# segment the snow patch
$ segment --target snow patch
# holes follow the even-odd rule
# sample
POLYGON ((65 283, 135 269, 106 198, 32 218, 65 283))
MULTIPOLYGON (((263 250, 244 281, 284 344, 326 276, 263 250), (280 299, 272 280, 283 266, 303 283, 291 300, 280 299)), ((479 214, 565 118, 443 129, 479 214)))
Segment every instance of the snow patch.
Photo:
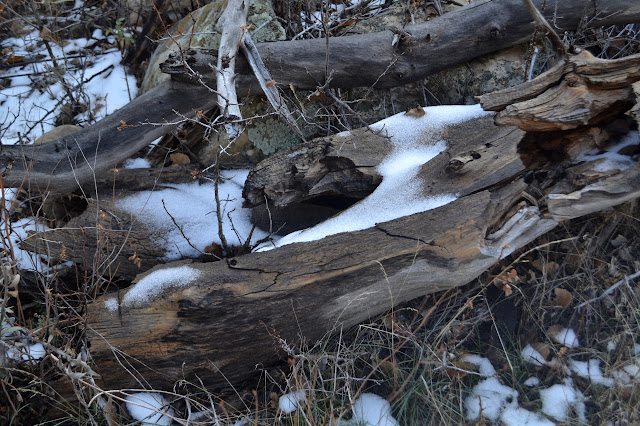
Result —
POLYGON ((465 406, 468 419, 473 420, 477 420, 481 417, 494 421, 498 420, 502 412, 508 407, 517 408, 517 404, 518 392, 510 387, 501 384, 496 377, 491 377, 481 381, 472 388, 472 395, 465 399, 465 406))
POLYGON ((31 344, 18 348, 14 346, 8 348, 6 355, 8 358, 17 361, 23 360, 24 361, 34 362, 42 358, 46 355, 46 351, 41 343, 34 343, 36 344, 31 344))
POLYGON ((528 343, 522 351, 521 350, 521 355, 523 359, 527 362, 537 365, 541 366, 546 364, 546 361, 542 354, 535 349, 528 343))
POLYGON ((580 346, 576 333, 571 329, 566 328, 561 330, 552 336, 557 342, 569 348, 575 348, 580 346))
MULTIPOLYGON (((201 276, 201 272, 194 268, 187 266, 181 266, 179 267, 159 269, 146 276, 128 290, 123 299, 122 306, 130 307, 142 305, 149 302, 162 293, 165 289, 185 286, 195 281, 201 276)), ((104 304, 107 309, 113 311, 117 309, 118 305, 116 300, 112 298, 105 301, 104 304)))
POLYGON ((489 377, 494 376, 496 372, 489 359, 482 357, 478 355, 467 355, 461 359, 464 360, 462 361, 478 366, 480 375, 485 377, 489 377))
POLYGON ((295 411, 299 408, 300 403, 305 401, 306 397, 304 391, 298 390, 282 395, 279 399, 279 406, 280 410, 286 414, 289 414, 295 411))
POLYGON ((142 392, 128 395, 125 400, 127 410, 133 419, 141 421, 143 425, 169 425, 174 414, 174 410, 169 405, 165 398, 159 393, 151 393, 142 392))
POLYGON ((585 362, 569 359, 568 364, 570 369, 581 377, 589 379, 593 384, 601 384, 608 387, 612 386, 614 382, 614 379, 603 376, 600 366, 600 361, 595 359, 591 359, 585 362))
POLYGON ((144 158, 136 158, 134 159, 127 159, 124 163, 122 168, 129 169, 150 168, 151 166, 150 161, 144 158))
POLYGON ((599 172, 605 172, 615 170, 623 171, 636 163, 633 159, 628 156, 617 153, 623 148, 632 145, 640 144, 640 134, 636 131, 630 131, 620 142, 608 147, 604 150, 595 149, 583 154, 578 157, 578 160, 590 162, 590 161, 601 160, 593 169, 599 172))
POLYGON ((355 400, 352 406, 353 414, 352 424, 356 420, 358 425, 373 426, 397 426, 398 423, 391 413, 391 408, 389 403, 383 398, 377 395, 370 393, 363 393, 355 400))
POLYGON ((540 395, 542 402, 542 411, 547 415, 559 421, 563 422, 567 420, 570 408, 574 409, 580 421, 586 422, 586 407, 584 403, 585 397, 580 391, 574 388, 570 379, 566 379, 564 384, 557 384, 549 388, 540 391, 540 395))
MULTIPOLYGON (((215 187, 214 183, 200 184, 196 183, 169 185, 167 189, 151 191, 142 191, 117 201, 116 206, 132 214, 154 232, 155 239, 154 243, 164 248, 166 254, 164 260, 173 260, 185 257, 198 257, 211 242, 222 244, 218 235, 218 226, 216 214, 215 187), (182 231, 177 228, 173 220, 181 227, 182 231)), ((248 170, 233 170, 220 173, 225 180, 219 186, 219 196, 221 204, 223 221, 223 231, 230 244, 243 245, 253 226, 250 218, 250 210, 242 208, 242 188, 249 172, 248 170)), ((251 240, 256 241, 267 236, 266 232, 256 229, 251 240)))

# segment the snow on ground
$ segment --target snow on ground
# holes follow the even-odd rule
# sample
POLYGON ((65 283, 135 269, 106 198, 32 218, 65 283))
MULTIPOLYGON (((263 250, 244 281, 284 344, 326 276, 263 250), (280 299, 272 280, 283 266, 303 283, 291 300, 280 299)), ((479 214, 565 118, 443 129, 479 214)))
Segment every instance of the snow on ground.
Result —
POLYGON ((297 390, 283 395, 279 398, 279 408, 283 413, 288 414, 292 413, 299 408, 300 403, 304 402, 306 398, 305 392, 301 390, 297 390))
POLYGON ((566 328, 559 331, 552 336, 557 342, 569 348, 575 348, 580 346, 576 333, 571 329, 566 329, 566 328))
POLYGON ((36 343, 34 344, 26 344, 22 347, 12 346, 8 348, 6 354, 7 358, 17 361, 21 360, 24 361, 34 362, 42 358, 46 355, 46 351, 41 343, 36 343))
POLYGON ((371 426, 397 426, 398 423, 391 413, 391 409, 390 405, 384 398, 372 393, 363 393, 354 401, 352 407, 353 413, 352 424, 371 426))
MULTIPOLYGON (((122 306, 131 307, 146 304, 162 293, 165 289, 185 286, 197 280, 201 274, 200 270, 184 265, 186 266, 159 269, 142 278, 141 280, 128 290, 122 301, 122 306)), ((117 309, 118 305, 115 298, 111 298, 105 301, 105 305, 109 310, 113 311, 117 309)))
POLYGON ((71 262, 62 262, 51 266, 47 264, 47 257, 35 254, 27 251, 20 248, 20 243, 29 238, 29 233, 40 231, 45 231, 50 229, 47 225, 34 217, 23 218, 9 224, 9 233, 6 237, 4 219, 6 214, 11 209, 17 193, 16 189, 4 189, 5 209, 0 220, 0 228, 2 229, 3 247, 11 247, 13 252, 12 262, 18 269, 36 271, 46 275, 65 265, 71 265, 71 262))
POLYGON ((3 83, 0 93, 0 128, 0 139, 3 144, 13 144, 25 138, 30 142, 55 127, 55 121, 64 103, 71 102, 68 98, 64 99, 67 93, 66 86, 77 100, 87 105, 87 111, 75 117, 79 124, 87 124, 101 119, 130 102, 137 94, 135 77, 126 75, 120 51, 116 48, 103 48, 105 39, 110 43, 114 42, 113 36, 105 37, 100 30, 95 31, 91 38, 83 38, 67 40, 61 45, 49 42, 57 65, 63 68, 62 72, 55 72, 53 62, 38 31, 34 31, 19 38, 6 38, 0 45, 3 51, 8 52, 15 58, 22 57, 35 62, 16 66, 0 71, 0 77, 3 83), (94 120, 89 120, 92 113, 94 120))
MULTIPOLYGON (((64 103, 70 102, 66 97, 65 84, 79 101, 87 104, 88 111, 75 117, 79 124, 89 124, 89 116, 92 112, 95 122, 128 103, 137 93, 135 78, 125 74, 120 52, 115 48, 103 48, 105 41, 113 46, 113 36, 105 37, 99 29, 91 37, 67 40, 60 45, 53 42, 49 43, 58 65, 65 69, 55 72, 51 58, 38 31, 35 30, 19 38, 5 38, 0 44, 3 53, 12 58, 23 58, 34 62, 0 70, 0 143, 11 144, 21 141, 32 142, 44 133, 54 128, 55 121, 64 103), (65 85, 59 80, 64 79, 65 85)), ((47 267, 45 258, 20 249, 18 243, 28 237, 28 232, 48 230, 44 223, 31 217, 12 223, 9 237, 5 236, 5 246, 12 245, 16 266, 20 269, 33 270, 49 274, 54 268, 47 267)), ((11 189, 4 189, 5 211, 9 210, 17 192, 11 189)), ((79 19, 82 2, 77 2, 68 17, 72 19, 79 19)))
MULTIPOLYGON (((353 417, 349 420, 342 420, 338 423, 343 426, 397 426, 398 423, 391 413, 391 406, 384 398, 372 393, 362 393, 352 404, 353 417)), ((306 399, 305 391, 298 390, 282 395, 279 399, 279 408, 283 413, 287 414, 294 413, 306 399)))
POLYGON ((567 420, 571 408, 577 414, 578 418, 581 422, 586 422, 586 407, 584 403, 585 397, 581 392, 574 387, 571 379, 565 379, 564 384, 556 384, 546 389, 540 390, 540 397, 542 401, 542 411, 547 415, 558 421, 563 422, 567 420))
MULTIPOLYGON (((503 383, 488 359, 475 355, 467 355, 461 360, 479 367, 479 374, 485 378, 479 381, 473 388, 470 395, 464 401, 466 415, 469 420, 478 420, 482 418, 493 421, 500 421, 506 425, 551 425, 555 421, 561 422, 570 421, 573 415, 581 422, 586 422, 586 409, 585 402, 588 398, 570 377, 566 377, 562 382, 545 386, 539 377, 533 375, 527 378, 522 384, 539 393, 541 408, 539 413, 523 409, 518 402, 519 392, 503 383)), ((546 361, 540 353, 528 344, 521 352, 521 358, 534 366, 536 372, 541 372, 541 378, 548 380, 547 368, 558 368, 568 376, 575 376, 588 380, 589 384, 583 392, 590 392, 592 384, 608 387, 627 384, 640 378, 640 357, 637 353, 621 367, 610 370, 611 378, 602 371, 600 360, 594 359, 581 360, 576 358, 584 358, 584 353, 568 354, 564 360, 554 359, 546 361)), ((569 337, 571 342, 577 342, 577 337, 574 331, 569 328, 562 330, 561 337, 569 337)), ((529 400, 536 399, 529 395, 529 400)), ((560 342, 567 342, 563 338, 560 342)))
POLYGON ((446 141, 441 139, 442 131, 448 126, 490 114, 477 105, 470 106, 439 106, 425 108, 426 114, 417 118, 400 113, 371 125, 372 130, 382 132, 389 136, 393 146, 392 153, 378 166, 378 170, 383 177, 382 183, 366 198, 340 214, 311 228, 289 234, 280 240, 277 246, 299 242, 313 241, 342 232, 350 232, 373 227, 377 223, 389 221, 401 217, 429 210, 450 203, 456 199, 455 194, 438 194, 428 197, 422 196, 422 185, 417 176, 421 166, 447 148, 446 141))
POLYGON ((137 158, 133 159, 127 159, 124 163, 122 168, 129 169, 150 168, 151 166, 150 161, 145 158, 137 158))
MULTIPOLYGON (((187 257, 196 257, 209 245, 213 242, 220 244, 215 199, 215 187, 213 183, 201 184, 196 183, 167 185, 167 189, 140 192, 115 202, 118 207, 134 215, 143 223, 153 230, 158 239, 154 242, 166 248, 166 260, 172 260, 187 257), (183 230, 178 229, 172 218, 183 230)), ((222 176, 227 180, 219 185, 219 196, 223 213, 224 233, 229 244, 242 245, 251 232, 252 225, 248 209, 242 208, 242 189, 249 170, 222 171, 222 176)), ((256 229, 251 237, 254 242, 267 236, 266 232, 256 229)))
POLYGON ((171 417, 174 416, 174 410, 168 404, 167 400, 159 393, 154 393, 141 392, 132 394, 126 397, 126 408, 133 419, 141 421, 143 425, 169 425, 171 422, 171 417))

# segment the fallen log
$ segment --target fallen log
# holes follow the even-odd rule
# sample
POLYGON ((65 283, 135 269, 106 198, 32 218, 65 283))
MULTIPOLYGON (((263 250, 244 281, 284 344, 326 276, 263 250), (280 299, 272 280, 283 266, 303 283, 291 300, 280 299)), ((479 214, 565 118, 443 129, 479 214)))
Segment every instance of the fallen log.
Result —
POLYGON ((460 199, 442 207, 383 223, 365 230, 334 235, 317 241, 287 245, 271 251, 255 253, 214 263, 174 263, 157 267, 141 278, 157 282, 157 274, 181 274, 146 300, 140 300, 135 287, 116 296, 107 294, 88 307, 92 353, 103 376, 99 385, 108 388, 119 388, 147 383, 157 387, 171 386, 176 380, 199 378, 208 385, 225 386, 230 382, 236 384, 256 373, 256 365, 267 365, 286 354, 284 346, 294 346, 304 340, 314 340, 342 327, 348 327, 415 297, 468 283, 497 261, 555 227, 559 222, 639 197, 640 164, 579 189, 567 191, 567 180, 555 178, 541 186, 527 178, 517 147, 526 134, 512 127, 494 127, 490 116, 455 126, 447 137, 466 135, 474 130, 480 139, 470 136, 457 143, 450 139, 450 147, 423 166, 420 173, 426 191, 460 188, 460 199))
MULTIPOLYGON (((521 195, 528 188, 521 178, 499 189, 479 191, 440 208, 378 225, 367 230, 331 236, 319 241, 289 245, 269 252, 253 254, 220 262, 188 265, 189 270, 197 279, 185 287, 166 289, 147 303, 121 307, 107 295, 90 306, 89 327, 93 357, 103 378, 97 383, 105 388, 115 389, 148 383, 158 388, 170 386, 177 380, 193 380, 197 377, 212 386, 226 386, 230 382, 236 384, 257 372, 262 364, 268 365, 279 357, 287 356, 282 346, 293 347, 304 340, 313 341, 332 331, 351 326, 413 298, 469 282, 501 258, 555 227, 558 223, 521 195)), ((618 178, 626 182, 624 188, 638 188, 638 165, 618 178)), ((601 200, 597 208, 603 208, 638 195, 636 191, 601 200)), ((572 200, 573 213, 563 211, 562 219, 582 214, 580 196, 572 200)), ((185 265, 180 263, 161 266, 162 270, 185 265)), ((556 214, 550 205, 550 216, 556 214)))
MULTIPOLYGON (((145 382, 157 387, 169 386, 178 380, 198 378, 208 385, 221 386, 248 378, 259 363, 270 363, 303 340, 315 340, 342 327, 348 327, 415 297, 468 283, 491 265, 566 220, 606 208, 640 197, 640 162, 626 168, 601 170, 599 161, 583 161, 578 157, 595 146, 603 147, 606 140, 618 141, 619 135, 609 135, 604 128, 581 125, 569 131, 554 130, 550 148, 562 151, 561 161, 520 151, 530 143, 548 139, 549 132, 524 132, 512 126, 496 127, 487 116, 450 127, 443 135, 449 142, 448 148, 420 167, 422 190, 428 194, 456 193, 459 198, 441 207, 379 224, 364 230, 333 235, 315 241, 286 245, 273 250, 206 264, 168 264, 156 268, 138 282, 154 289, 152 295, 142 296, 137 286, 115 297, 107 294, 88 307, 93 356, 103 374, 101 386, 115 389, 145 382), (543 182, 526 171, 523 160, 542 168, 543 182), (548 172, 559 165, 567 169, 566 173, 548 172), (569 150, 554 141, 568 141, 569 150)), ((316 150, 310 145, 269 160, 254 171, 253 184, 245 190, 256 200, 264 196, 281 205, 309 200, 311 190, 326 195, 337 188, 343 192, 348 179, 340 179, 340 172, 357 177, 373 165, 389 149, 381 135, 360 130, 376 149, 364 149, 361 159, 356 149, 340 151, 341 137, 325 138, 316 150), (268 178, 271 171, 285 174, 280 183, 268 178), (346 155, 335 163, 346 167, 331 168, 331 161, 346 155), (319 185, 325 178, 334 185, 319 185)), ((546 75, 553 87, 557 74, 555 70, 546 75)), ((637 145, 637 130, 625 130, 629 136, 636 136, 637 145)), ((371 183, 377 176, 368 169, 371 183)))
MULTIPOLYGON (((534 24, 520 0, 478 1, 429 22, 405 29, 412 36, 400 40, 396 48, 391 43, 394 35, 391 31, 329 39, 329 68, 325 68, 326 40, 301 40, 258 44, 259 49, 278 86, 314 89, 319 86, 334 87, 392 87, 412 82, 466 61, 528 40, 534 32, 534 24), (331 70, 331 82, 325 74, 325 69, 331 70)), ((215 106, 215 95, 195 81, 189 68, 201 74, 202 78, 215 87, 211 65, 217 59, 214 52, 189 52, 185 57, 164 66, 164 71, 172 73, 174 80, 182 79, 190 82, 169 81, 141 96, 110 116, 77 134, 37 146, 3 146, 0 155, 0 169, 5 187, 29 186, 40 191, 68 192, 80 187, 91 187, 93 180, 173 128, 186 117, 215 106)), ((640 6, 634 0, 612 0, 604 6, 592 0, 573 0, 562 2, 544 11, 547 16, 555 15, 554 23, 559 30, 577 30, 583 21, 589 26, 609 25, 640 21, 640 6)), ((260 86, 250 75, 250 67, 238 57, 236 82, 239 96, 259 92, 260 86)))
MULTIPOLYGON (((260 43, 258 47, 276 83, 285 90, 291 86, 303 90, 314 90, 320 86, 341 88, 360 87, 389 88, 411 83, 469 60, 531 40, 536 24, 522 0, 499 0, 474 2, 424 23, 406 27, 397 45, 392 43, 396 34, 391 30, 375 33, 334 38, 327 39, 314 39, 260 43)), ((631 0, 610 1, 605 5, 591 0, 570 0, 545 7, 543 14, 552 21, 557 31, 575 31, 585 25, 592 27, 640 20, 640 7, 631 0)), ((217 54, 215 50, 198 49, 186 52, 183 57, 176 55, 160 67, 176 79, 194 81, 193 73, 206 82, 213 84, 217 75, 208 64, 216 62, 217 54)), ((238 61, 236 81, 239 87, 252 87, 252 93, 260 89, 245 61, 238 61)))

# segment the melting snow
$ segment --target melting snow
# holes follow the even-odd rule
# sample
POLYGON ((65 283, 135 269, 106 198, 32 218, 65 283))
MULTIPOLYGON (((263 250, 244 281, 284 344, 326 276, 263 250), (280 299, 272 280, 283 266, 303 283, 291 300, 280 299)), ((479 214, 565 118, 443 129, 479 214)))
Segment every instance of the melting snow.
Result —
POLYGON ((46 355, 46 351, 41 343, 34 343, 36 344, 31 344, 18 348, 14 346, 8 348, 6 355, 9 358, 15 361, 23 360, 24 361, 32 361, 38 360, 42 358, 46 355))
MULTIPOLYGON (((11 125, 3 129, 2 144, 13 144, 20 140, 19 134, 33 140, 55 127, 54 123, 62 105, 60 101, 66 94, 65 86, 58 80, 45 86, 42 91, 32 88, 37 82, 45 81, 45 77, 52 74, 53 64, 37 30, 20 38, 7 38, 1 43, 2 48, 12 49, 13 55, 28 58, 37 58, 41 55, 47 59, 20 66, 16 66, 0 72, 0 76, 5 82, 5 88, 0 89, 0 121, 11 125)), ((89 120, 89 115, 91 111, 96 121, 101 119, 127 104, 137 93, 135 77, 126 75, 122 62, 121 53, 115 48, 103 51, 100 47, 93 47, 103 35, 95 33, 91 39, 84 38, 68 40, 64 47, 50 43, 55 59, 65 67, 63 76, 65 83, 77 97, 88 102, 88 111, 76 117, 80 122, 89 120), (66 56, 78 54, 83 49, 91 49, 86 55, 74 60, 83 62, 78 66, 72 65, 66 56), (87 97, 77 96, 81 90, 87 97)))
MULTIPOLYGON (((201 274, 200 270, 187 266, 180 266, 182 267, 167 268, 156 270, 143 278, 126 292, 121 305, 128 307, 138 306, 149 302, 168 288, 185 286, 197 280, 201 274)), ((105 307, 112 311, 118 308, 117 302, 114 298, 105 300, 105 307)))
POLYGON ((134 159, 127 159, 124 163, 122 168, 129 169, 150 168, 151 166, 150 161, 144 158, 136 158, 134 159))
POLYGON ((626 155, 622 155, 618 153, 623 147, 640 144, 640 135, 638 131, 631 131, 618 143, 608 147, 604 151, 596 149, 579 156, 578 160, 588 161, 603 160, 594 167, 594 171, 605 172, 617 169, 621 171, 625 170, 636 163, 636 162, 626 155))
POLYGON ((540 396, 542 400, 542 410, 546 415, 550 416, 559 421, 563 422, 567 420, 570 408, 574 409, 580 421, 586 422, 586 408, 584 403, 585 397, 581 392, 574 388, 570 379, 566 379, 564 384, 556 384, 547 389, 540 390, 540 396))
POLYGON ((357 398, 352 405, 352 409, 354 414, 352 422, 356 421, 358 425, 373 426, 397 426, 398 422, 394 418, 391 413, 391 408, 388 402, 383 398, 377 395, 370 393, 364 393, 357 398))
POLYGON ((614 384, 614 379, 610 378, 604 377, 600 368, 600 361, 595 359, 591 359, 585 362, 570 359, 568 362, 569 367, 573 372, 577 373, 580 377, 587 378, 594 384, 601 384, 609 387, 614 384))
MULTIPOLYGON (((191 183, 185 184, 167 185, 168 189, 149 191, 142 191, 117 201, 116 206, 135 215, 139 220, 153 230, 157 240, 153 242, 165 248, 167 261, 186 257, 196 257, 209 245, 213 242, 220 244, 215 199, 215 187, 213 183, 201 184, 191 183), (172 217, 183 230, 178 229, 172 217)), ((242 189, 249 170, 234 170, 221 173, 228 180, 219 185, 219 195, 221 203, 224 233, 229 244, 243 245, 252 228, 249 210, 242 207, 242 189)), ((253 234, 252 241, 256 241, 267 236, 266 232, 256 229, 253 234)))
POLYGON ((527 346, 521 351, 521 355, 523 359, 527 362, 538 365, 545 365, 546 361, 542 354, 535 349, 528 343, 527 346))

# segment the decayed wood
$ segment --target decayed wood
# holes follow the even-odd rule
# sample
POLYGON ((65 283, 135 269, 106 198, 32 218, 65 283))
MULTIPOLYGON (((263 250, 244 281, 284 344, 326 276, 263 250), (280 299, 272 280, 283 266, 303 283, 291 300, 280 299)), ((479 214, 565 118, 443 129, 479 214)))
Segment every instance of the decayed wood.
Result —
POLYGON ((566 194, 548 194, 548 207, 551 215, 555 220, 560 221, 582 216, 591 213, 603 210, 608 207, 622 203, 640 197, 640 164, 636 164, 623 172, 587 186, 577 191, 566 194))
MULTIPOLYGON (((366 129, 358 129, 307 143, 288 152, 266 159, 252 171, 245 186, 245 197, 247 204, 254 207, 255 220, 265 229, 277 229, 286 224, 290 227, 298 225, 294 230, 317 223, 336 211, 328 208, 325 215, 318 211, 314 218, 308 218, 309 210, 319 210, 304 203, 319 197, 326 203, 332 199, 339 205, 346 199, 359 200, 371 193, 382 180, 375 167, 389 154, 391 146, 384 132, 374 133, 366 129), (265 216, 274 223, 259 222, 265 216), (269 212, 266 211, 265 200, 269 202, 269 212)), ((109 276, 130 279, 152 267, 166 255, 161 243, 162 236, 132 220, 129 214, 114 208, 110 202, 135 190, 160 188, 169 183, 193 180, 187 165, 176 170, 172 167, 164 170, 144 169, 122 170, 97 185, 98 194, 103 201, 89 200, 91 208, 62 228, 35 233, 24 245, 26 249, 57 258, 63 257, 95 271, 102 272, 104 263, 95 264, 86 260, 87 253, 98 252, 101 259, 110 263, 109 276), (108 238, 108 249, 103 247, 108 238)), ((496 127, 490 116, 451 126, 440 135, 450 143, 448 149, 433 159, 421 174, 425 196, 452 193, 466 195, 516 176, 524 169, 516 148, 523 135, 519 129, 496 127), (451 167, 452 161, 465 156, 472 158, 463 166, 451 167)))
MULTIPOLYGON (((374 132, 367 129, 357 129, 312 141, 295 147, 281 154, 275 155, 258 164, 249 174, 243 192, 246 205, 251 207, 264 206, 265 200, 277 208, 298 204, 320 198, 325 202, 329 199, 350 198, 356 200, 366 197, 379 185, 382 179, 375 167, 391 152, 391 144, 384 131, 374 132)), ((441 137, 449 142, 448 149, 425 165, 420 175, 425 194, 455 193, 465 195, 512 177, 524 169, 516 153, 518 144, 524 133, 514 128, 499 129, 493 126, 491 116, 447 127, 441 137)))
POLYGON ((218 52, 216 72, 216 85, 218 105, 225 122, 225 128, 230 140, 235 140, 243 130, 240 122, 242 118, 235 85, 235 64, 246 28, 246 21, 249 5, 248 0, 229 0, 225 9, 218 21, 216 27, 221 34, 220 46, 218 52))
POLYGON ((381 133, 374 133, 365 128, 317 139, 294 147, 280 154, 271 156, 254 167, 249 174, 243 190, 244 205, 252 207, 263 205, 266 197, 270 204, 279 208, 320 197, 343 197, 355 199, 362 199, 372 192, 381 182, 381 177, 375 167, 391 152, 391 142, 381 133))
MULTIPOLYGON (((328 69, 333 72, 329 87, 392 87, 412 82, 460 63, 529 40, 535 27, 520 0, 501 0, 476 2, 421 25, 406 28, 412 36, 392 48, 392 31, 330 39, 328 69)), ((189 80, 189 85, 177 81, 167 82, 148 92, 95 125, 72 136, 36 146, 2 146, 0 168, 5 187, 17 187, 28 182, 34 189, 66 192, 81 186, 91 186, 94 179, 162 135, 173 129, 174 125, 151 127, 140 123, 172 123, 181 118, 172 111, 189 116, 200 110, 206 110, 215 106, 216 98, 208 89, 200 86, 187 76, 185 63, 181 61, 163 67, 165 71, 189 80), (121 127, 121 121, 129 125, 138 127, 121 127)), ((275 81, 281 86, 313 89, 326 83, 325 68, 326 40, 298 40, 258 44, 258 47, 275 81)), ((589 26, 608 25, 640 21, 640 5, 634 0, 611 0, 604 5, 593 0, 569 0, 547 8, 547 14, 556 13, 554 23, 559 30, 574 30, 584 18, 589 26)), ((185 59, 187 64, 204 76, 212 77, 209 83, 215 85, 215 73, 209 65, 218 60, 212 52, 191 52, 185 59)), ((238 60, 236 83, 239 96, 261 91, 246 63, 238 60)))
POLYGON ((515 126, 527 131, 547 131, 575 129, 581 126, 598 125, 628 110, 635 102, 635 97, 631 88, 633 82, 640 80, 640 54, 614 60, 605 60, 596 58, 584 51, 575 55, 569 55, 548 72, 523 85, 519 86, 521 90, 508 89, 481 96, 480 101, 485 110, 502 111, 495 117, 498 125, 515 126))
POLYGON ((286 246, 270 252, 253 254, 220 262, 190 265, 203 273, 192 286, 167 292, 147 306, 110 311, 106 309, 102 298, 92 305, 89 318, 92 352, 102 379, 99 384, 111 389, 135 384, 135 378, 128 375, 119 363, 137 368, 140 377, 156 386, 167 386, 180 379, 195 380, 196 375, 207 384, 226 386, 229 379, 233 384, 254 373, 256 364, 273 362, 281 351, 275 336, 294 346, 303 337, 314 341, 330 330, 353 325, 395 305, 429 292, 438 291, 468 282, 496 261, 494 255, 502 244, 518 247, 541 232, 546 232, 557 223, 551 220, 534 220, 497 243, 485 241, 485 234, 493 219, 515 199, 525 186, 517 183, 500 192, 483 191, 463 198, 445 207, 380 225, 364 231, 337 235, 315 242, 286 246), (111 350, 111 345, 127 355, 117 357, 111 350))

